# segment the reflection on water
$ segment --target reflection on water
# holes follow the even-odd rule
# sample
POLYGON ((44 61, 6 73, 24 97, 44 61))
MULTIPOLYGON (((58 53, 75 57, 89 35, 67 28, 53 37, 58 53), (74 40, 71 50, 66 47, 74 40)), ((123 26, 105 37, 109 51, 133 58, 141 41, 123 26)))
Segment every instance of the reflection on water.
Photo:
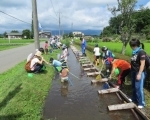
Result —
POLYGON ((67 82, 63 82, 65 83, 61 83, 61 87, 60 92, 61 90, 61 96, 63 97, 67 97, 68 91, 68 87, 69 83, 67 82))
POLYGON ((73 75, 69 74, 69 77, 73 84, 73 86, 67 83, 61 83, 57 75, 53 81, 52 87, 46 100, 45 105, 43 111, 43 116, 44 120, 50 119, 61 120, 134 120, 133 115, 132 115, 130 110, 127 110, 122 112, 123 111, 108 112, 107 106, 110 105, 119 103, 119 100, 115 94, 98 95, 97 91, 103 88, 103 84, 95 85, 91 85, 91 79, 93 78, 86 77, 86 74, 83 74, 83 72, 81 68, 80 69, 80 65, 72 52, 73 51, 69 51, 70 55, 69 54, 68 65, 70 68, 70 72, 74 74, 76 76, 80 78, 80 80, 73 76, 73 75), (127 112, 127 111, 128 111, 128 115, 127 112))

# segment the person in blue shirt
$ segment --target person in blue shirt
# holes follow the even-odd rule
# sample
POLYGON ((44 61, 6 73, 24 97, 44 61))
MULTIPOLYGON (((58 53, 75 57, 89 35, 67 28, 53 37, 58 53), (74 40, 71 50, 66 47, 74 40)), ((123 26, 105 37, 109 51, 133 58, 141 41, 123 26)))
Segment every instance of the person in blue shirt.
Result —
POLYGON ((80 39, 81 41, 81 46, 82 52, 82 56, 86 56, 85 49, 86 51, 86 40, 85 39, 81 37, 80 39))
POLYGON ((57 68, 57 67, 61 67, 62 66, 62 62, 61 62, 57 60, 52 59, 54 58, 50 58, 50 62, 54 67, 56 71, 58 71, 57 68))
POLYGON ((111 64, 114 59, 114 57, 111 51, 107 49, 109 48, 105 47, 107 46, 103 46, 102 49, 102 64, 105 64, 106 68, 106 76, 108 77, 109 76, 112 69, 112 64, 111 64))

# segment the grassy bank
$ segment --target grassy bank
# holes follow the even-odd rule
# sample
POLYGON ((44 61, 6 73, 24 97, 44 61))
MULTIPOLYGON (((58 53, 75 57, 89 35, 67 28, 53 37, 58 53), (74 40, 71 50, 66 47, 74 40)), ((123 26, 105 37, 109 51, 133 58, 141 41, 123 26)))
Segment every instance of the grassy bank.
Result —
MULTIPOLYGON (((33 77, 28 77, 28 75, 26 71, 24 69, 25 61, 17 65, 13 68, 4 73, 0 74, 1 77, 0 82, 1 87, 0 92, 0 120, 40 120, 40 119, 42 116, 41 112, 43 108, 44 102, 47 95, 51 86, 52 81, 54 74, 54 70, 52 66, 48 66, 48 64, 46 70, 44 73, 38 74, 33 74, 33 77)), ((58 52, 59 53, 61 51, 57 50, 56 51, 52 53, 49 55, 44 55, 44 58, 48 61, 50 57, 50 56, 56 58, 58 52)))

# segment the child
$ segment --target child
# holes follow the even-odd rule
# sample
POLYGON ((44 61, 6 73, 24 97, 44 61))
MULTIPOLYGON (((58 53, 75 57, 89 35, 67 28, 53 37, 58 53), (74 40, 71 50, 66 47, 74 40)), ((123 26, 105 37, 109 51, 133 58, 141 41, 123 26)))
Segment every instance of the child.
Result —
POLYGON ((61 82, 68 81, 68 75, 69 71, 67 67, 68 66, 62 66, 62 71, 60 73, 61 78, 61 82))
POLYGON ((130 73, 130 70, 131 66, 127 61, 119 59, 114 59, 112 62, 112 70, 110 75, 109 78, 111 78, 113 73, 114 73, 116 68, 118 68, 120 72, 118 76, 118 85, 116 85, 116 88, 122 88, 122 84, 123 85, 125 81, 125 77, 130 73))
POLYGON ((95 57, 94 62, 95 60, 95 64, 96 66, 99 65, 99 61, 100 53, 100 47, 99 49, 98 44, 96 44, 94 50, 93 50, 95 57))
POLYGON ((111 51, 109 50, 107 50, 109 49, 105 46, 102 47, 102 53, 103 51, 102 56, 102 64, 105 64, 106 68, 106 76, 108 77, 110 74, 111 69, 112 71, 112 66, 111 62, 113 61, 114 57, 111 51))
POLYGON ((48 54, 48 41, 46 41, 44 46, 45 50, 45 54, 48 54))

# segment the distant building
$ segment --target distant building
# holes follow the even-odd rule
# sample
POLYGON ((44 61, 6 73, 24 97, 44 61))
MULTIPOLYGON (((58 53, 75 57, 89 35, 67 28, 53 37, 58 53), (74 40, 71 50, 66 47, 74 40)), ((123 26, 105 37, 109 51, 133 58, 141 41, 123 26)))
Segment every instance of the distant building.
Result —
POLYGON ((20 39, 22 39, 22 33, 7 33, 6 36, 7 34, 7 38, 20 39))
POLYGON ((41 31, 43 32, 39 32, 39 38, 50 38, 51 36, 51 32, 49 31, 41 31))
POLYGON ((80 37, 84 36, 84 33, 77 31, 73 32, 72 33, 75 38, 76 37, 80 37))

